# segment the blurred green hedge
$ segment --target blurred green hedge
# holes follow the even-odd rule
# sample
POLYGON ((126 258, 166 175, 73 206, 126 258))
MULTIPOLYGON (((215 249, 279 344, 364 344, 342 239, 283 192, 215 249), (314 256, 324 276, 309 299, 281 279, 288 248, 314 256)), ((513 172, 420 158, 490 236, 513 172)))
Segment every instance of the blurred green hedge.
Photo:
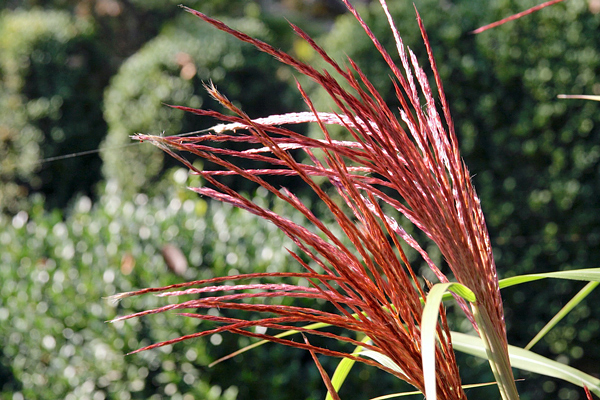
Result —
MULTIPOLYGON (((160 150, 150 146, 113 150, 132 141, 129 136, 137 132, 172 135, 202 129, 215 125, 219 122, 169 108, 165 104, 190 106, 196 108, 221 108, 218 104, 207 95, 203 85, 212 82, 226 95, 251 116, 258 117, 292 111, 299 105, 299 97, 289 89, 289 74, 270 57, 211 27, 189 14, 184 14, 124 63, 117 74, 112 79, 105 96, 105 117, 109 129, 104 145, 107 149, 102 153, 104 176, 118 181, 125 195, 150 190, 160 171, 177 164, 160 150)), ((257 19, 246 18, 226 21, 233 26, 249 34, 267 41, 272 38, 272 32, 257 19)))
MULTIPOLYGON (((28 193, 41 192, 46 198, 46 209, 65 207, 73 196, 81 192, 93 198, 94 185, 102 178, 102 161, 98 155, 93 154, 40 164, 41 159, 97 149, 108 131, 121 133, 124 125, 126 130, 123 139, 109 139, 106 143, 119 142, 137 130, 150 131, 168 127, 162 123, 169 111, 160 101, 181 102, 200 105, 190 97, 199 92, 197 99, 205 98, 200 81, 211 79, 221 82, 225 71, 237 76, 222 87, 237 97, 239 92, 247 94, 240 96, 251 110, 262 111, 267 107, 276 110, 290 109, 291 98, 280 104, 271 97, 256 97, 257 83, 241 90, 247 81, 268 80, 268 90, 282 92, 281 80, 271 80, 276 67, 261 69, 266 56, 251 56, 234 40, 201 26, 200 21, 185 13, 173 3, 136 1, 125 4, 107 2, 93 6, 73 1, 55 2, 32 2, 17 4, 0 5, 0 158, 0 211, 14 214, 26 206, 28 193), (115 78, 116 86, 107 92, 122 91, 115 95, 106 95, 110 104, 104 108, 105 89, 111 76, 125 57, 134 52, 166 25, 161 35, 134 56, 123 69, 124 78, 115 78), (141 119, 150 119, 145 101, 150 101, 157 115, 155 120, 138 123, 141 119), (131 90, 122 86, 124 80, 138 86, 137 98, 129 98, 131 90), (129 114, 143 114, 115 121, 118 107, 129 114), (102 9, 110 3, 117 8, 119 12, 111 17, 102 9), (199 75, 193 79, 187 75, 191 66, 197 67, 199 75), (164 95, 165 87, 172 84, 172 96, 164 95), (185 79, 180 78, 179 70, 186 65, 185 79), (103 107, 106 111, 111 127, 104 122, 103 107), (256 104, 249 99, 253 96, 260 99, 256 104), (214 46, 213 51, 207 53, 203 49, 214 46), (152 85, 155 78, 164 84, 152 85)), ((191 2, 191 6, 202 6, 207 12, 225 10, 233 15, 261 15, 256 3, 214 1, 191 2)), ((273 34, 257 20, 248 18, 238 23, 238 27, 263 38, 273 34)))
MULTIPOLYGON (((209 206, 186 189, 174 190, 171 196, 151 198, 139 193, 131 202, 123 200, 114 182, 110 182, 96 204, 87 197, 80 197, 64 220, 60 212, 45 213, 41 201, 36 201, 29 214, 23 211, 12 217, 0 216, 0 256, 3 267, 0 271, 0 337, 4 338, 0 358, 0 392, 7 400, 13 392, 25 399, 76 399, 180 398, 234 399, 238 388, 221 388, 209 382, 212 372, 205 367, 215 356, 209 356, 207 347, 219 348, 220 338, 214 337, 129 356, 125 354, 144 345, 197 331, 199 321, 168 314, 113 324, 104 323, 115 316, 168 303, 153 296, 130 299, 114 304, 102 298, 122 291, 229 274, 291 268, 282 247, 292 245, 277 229, 245 213, 217 204, 209 206), (165 245, 176 246, 186 255, 189 267, 182 277, 168 269, 160 251, 165 245)), ((186 182, 187 171, 180 169, 173 172, 172 186, 186 182)), ((239 348, 238 337, 229 342, 226 352, 239 348)))
POLYGON ((14 213, 23 206, 25 198, 31 189, 42 192, 46 196, 47 208, 65 206, 73 193, 81 192, 89 194, 93 186, 100 178, 100 160, 97 155, 58 161, 50 164, 38 165, 38 159, 97 148, 104 135, 106 128, 101 115, 102 89, 108 77, 105 61, 95 41, 93 25, 82 19, 75 18, 65 12, 36 10, 3 12, 0 17, 0 209, 14 213))

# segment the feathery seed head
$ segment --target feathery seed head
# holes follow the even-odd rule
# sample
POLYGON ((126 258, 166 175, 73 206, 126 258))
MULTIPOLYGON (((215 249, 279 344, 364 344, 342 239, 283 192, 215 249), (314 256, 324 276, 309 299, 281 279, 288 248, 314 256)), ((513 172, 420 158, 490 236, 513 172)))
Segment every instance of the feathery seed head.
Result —
MULTIPOLYGON (((422 248, 381 205, 386 204, 397 210, 436 243, 457 280, 475 293, 479 307, 488 319, 498 327, 497 335, 506 352, 506 345, 502 307, 495 267, 484 217, 467 169, 459 154, 457 139, 442 85, 421 19, 417 16, 441 105, 441 115, 435 106, 434 90, 413 52, 405 47, 387 9, 385 1, 381 1, 397 44, 401 65, 397 66, 351 4, 344 0, 390 68, 400 106, 398 119, 353 60, 345 70, 332 59, 300 28, 291 26, 337 73, 337 79, 327 72, 318 70, 261 41, 255 39, 195 10, 184 9, 219 29, 253 45, 310 78, 324 88, 339 109, 336 113, 318 112, 301 85, 297 85, 310 111, 252 119, 219 92, 212 84, 207 86, 209 93, 235 115, 227 115, 213 111, 174 106, 179 109, 223 121, 210 133, 192 137, 138 135, 137 139, 150 141, 180 160, 210 185, 193 189, 202 195, 234 205, 272 222, 294 241, 304 258, 292 252, 292 256, 306 269, 306 273, 275 273, 232 276, 128 293, 120 297, 153 292, 166 296, 195 294, 199 298, 119 318, 123 319, 172 310, 220 308, 259 312, 268 315, 256 321, 186 312, 181 315, 216 322, 218 327, 181 338, 149 346, 144 349, 226 331, 306 349, 312 353, 351 358, 380 367, 424 391, 420 336, 420 323, 425 293, 401 247, 401 240, 417 250, 443 283, 447 279, 422 248), (236 175, 254 182, 300 211, 319 234, 249 200, 219 181, 222 175, 236 175), (273 175, 300 177, 324 203, 346 238, 342 241, 292 192, 272 186, 267 179, 273 175), (378 357, 357 356, 311 344, 308 340, 297 342, 251 330, 255 325, 281 331, 294 329, 307 335, 319 335, 366 348, 364 354, 378 354, 378 357), (336 312, 286 305, 249 304, 240 301, 257 296, 324 299, 334 306, 336 312), (242 284, 219 286, 214 284, 263 277, 308 279, 312 287, 289 284, 242 284), (362 333, 372 339, 367 344, 338 334, 301 327, 307 323, 323 323, 362 333), (321 139, 304 136, 280 125, 316 122, 324 133, 321 139), (198 170, 175 151, 194 153, 220 166, 221 170, 198 170), (353 140, 336 140, 329 134, 328 125, 345 126, 353 140), (346 205, 338 205, 315 177, 324 177, 346 205), (236 158, 270 164, 254 169, 242 168, 229 160, 236 158), (247 143, 249 148, 242 150, 211 146, 211 143, 247 143), (309 161, 301 162, 291 155, 291 150, 302 150, 309 161), (347 91, 338 80, 351 87, 347 91), (226 290, 235 294, 217 294, 226 290), (422 97, 427 105, 421 108, 422 97)), ((442 311, 438 332, 437 359, 437 393, 443 399, 464 399, 445 316, 442 311)), ((463 301, 462 307, 472 319, 471 312, 463 301)))

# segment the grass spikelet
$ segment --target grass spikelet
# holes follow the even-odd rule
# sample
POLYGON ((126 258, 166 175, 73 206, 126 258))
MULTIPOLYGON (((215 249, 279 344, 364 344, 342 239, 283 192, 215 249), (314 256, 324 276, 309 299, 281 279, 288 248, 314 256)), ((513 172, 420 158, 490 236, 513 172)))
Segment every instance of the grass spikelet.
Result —
MULTIPOLYGON (((161 296, 193 296, 193 299, 118 318, 117 320, 176 310, 183 316, 213 322, 216 328, 142 348, 147 349, 220 332, 230 332, 309 350, 331 392, 331 383, 317 360, 316 354, 344 357, 378 367, 401 378, 424 393, 421 339, 421 319, 426 291, 417 278, 401 247, 402 240, 420 253, 442 283, 449 281, 418 243, 384 209, 395 209, 437 244, 458 282, 472 291, 477 300, 471 309, 461 300, 463 310, 486 339, 504 385, 514 386, 508 358, 504 320, 496 270, 484 217, 468 171, 459 154, 457 138, 424 24, 417 12, 417 19, 436 86, 432 88, 413 51, 405 47, 384 2, 380 0, 395 38, 401 63, 398 67, 351 4, 344 1, 389 66, 400 106, 399 115, 389 108, 362 71, 351 59, 345 68, 334 61, 300 27, 291 26, 335 71, 336 77, 297 60, 278 49, 238 31, 202 13, 185 7, 186 11, 270 55, 321 85, 337 106, 336 112, 318 112, 300 83, 296 85, 310 111, 252 119, 211 84, 206 87, 211 96, 232 113, 228 115, 214 111, 177 106, 172 107, 222 121, 211 132, 196 136, 166 136, 136 135, 137 140, 149 140, 206 180, 206 185, 191 190, 215 200, 225 202, 270 221, 291 238, 299 250, 290 254, 308 271, 304 274, 279 273, 243 275, 135 291, 120 296, 155 293, 161 296), (231 174, 263 186, 276 199, 287 203, 303 214, 306 224, 300 224, 258 205, 221 182, 220 177, 231 174), (344 242, 290 190, 272 186, 270 176, 294 176, 300 178, 324 204, 345 238, 344 242), (366 357, 311 344, 308 340, 297 342, 250 329, 256 326, 268 327, 269 332, 295 330, 307 336, 317 335, 354 346, 364 346, 366 357), (305 307, 244 302, 255 297, 269 298, 276 297, 320 299, 332 304, 334 312, 305 307), (317 322, 364 334, 372 340, 367 344, 340 334, 303 328, 317 322), (263 318, 251 321, 223 316, 216 317, 200 312, 209 308, 262 313, 263 318), (310 138, 282 126, 310 122, 319 124, 323 138, 310 138), (288 283, 242 283, 247 278, 309 279, 310 288, 288 283), (192 153, 220 167, 213 170, 197 170, 180 152, 192 153), (329 134, 328 125, 342 125, 353 140, 336 140, 329 134), (261 163, 258 168, 243 168, 233 162, 237 159, 261 163), (305 152, 304 162, 293 156, 291 150, 305 152), (213 143, 237 143, 236 149, 225 146, 214 147, 213 143), (331 191, 344 201, 340 205, 332 198, 331 191), (436 109, 436 95, 442 106, 441 113, 436 109), (327 185, 319 184, 317 178, 326 178, 327 185), (215 285, 227 280, 227 286, 215 285), (420 107, 424 97, 427 107, 420 107), (239 143, 248 145, 240 150, 239 143)), ((436 329, 436 395, 443 399, 465 399, 443 308, 436 329)), ((517 398, 516 391, 509 387, 502 392, 504 398, 517 398)))

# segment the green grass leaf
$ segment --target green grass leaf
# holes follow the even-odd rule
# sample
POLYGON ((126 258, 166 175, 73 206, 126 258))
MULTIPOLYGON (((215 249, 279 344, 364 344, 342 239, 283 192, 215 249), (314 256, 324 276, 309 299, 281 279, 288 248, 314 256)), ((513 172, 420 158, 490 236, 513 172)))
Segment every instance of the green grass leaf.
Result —
POLYGON ((526 350, 530 349, 540 340, 557 324, 575 307, 589 295, 596 287, 600 282, 594 281, 590 282, 585 286, 551 319, 538 333, 524 348, 526 350))
POLYGON ((379 352, 371 350, 364 350, 361 352, 361 356, 368 357, 376 361, 380 364, 386 367, 406 376, 406 372, 397 364, 389 357, 379 352))
POLYGON ((433 286, 429 291, 423 312, 421 324, 421 342, 425 391, 426 399, 431 400, 436 400, 436 370, 435 366, 436 330, 438 324, 439 308, 444 296, 445 292, 452 292, 473 303, 476 299, 472 291, 465 286, 458 283, 441 283, 433 286))
MULTIPOLYGON (((339 363, 335 370, 331 380, 333 386, 336 392, 338 392, 356 361, 348 358, 343 358, 339 363)), ((357 346, 352 354, 353 355, 358 356, 363 350, 363 346, 357 346)), ((332 395, 328 392, 325 400, 333 400, 332 395)), ((362 341, 364 343, 368 342, 370 339, 369 337, 365 337, 362 341)))
POLYGON ((600 96, 594 95, 572 95, 561 94, 557 95, 557 98, 562 99, 582 99, 587 100, 600 101, 600 96))
MULTIPOLYGON (((270 342, 267 340, 261 340, 259 341, 244 347, 213 362, 208 365, 211 367, 236 356, 263 345, 270 342)), ((315 324, 310 324, 303 327, 305 329, 319 329, 330 326, 330 324, 320 323, 313 323, 315 324)), ((273 336, 277 338, 281 338, 289 336, 295 334, 300 333, 300 331, 294 330, 289 330, 273 336)))
MULTIPOLYGON (((420 391, 412 391, 408 392, 404 392, 385 395, 369 399, 372 400, 385 400, 393 398, 409 396, 414 395, 420 395, 423 393, 420 391)), ((463 385, 462 386, 463 389, 469 389, 482 387, 494 385, 497 385, 497 382, 490 382, 486 383, 483 383, 463 385)))
MULTIPOLYGON (((600 379, 594 377, 567 365, 552 360, 525 349, 518 347, 509 345, 508 348, 511 364, 513 367, 547 376, 564 380, 581 387, 587 386, 594 393, 600 397, 600 379)), ((482 340, 478 337, 456 332, 452 332, 452 342, 455 350, 481 358, 487 359, 486 351, 482 340)))
MULTIPOLYGON (((586 281, 600 282, 600 268, 593 268, 591 269, 584 269, 535 274, 521 275, 507 278, 499 280, 499 287, 502 289, 521 284, 549 278, 586 281)), ((445 293, 443 297, 443 301, 451 300, 453 297, 451 293, 445 293)))
POLYGON ((499 281, 500 289, 520 284, 548 278, 575 280, 600 282, 600 268, 592 268, 590 269, 585 269, 562 271, 554 272, 523 275, 506 278, 499 281))

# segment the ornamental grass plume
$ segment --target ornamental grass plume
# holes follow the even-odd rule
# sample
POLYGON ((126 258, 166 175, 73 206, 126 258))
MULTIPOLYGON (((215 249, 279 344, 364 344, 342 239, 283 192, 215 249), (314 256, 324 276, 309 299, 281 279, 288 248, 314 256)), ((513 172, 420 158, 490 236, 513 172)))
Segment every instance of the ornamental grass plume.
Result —
MULTIPOLYGON (((344 0, 389 66, 400 107, 397 113, 390 108, 352 59, 344 68, 331 59, 307 34, 292 24, 292 29, 312 47, 335 71, 337 79, 327 71, 320 71, 271 46, 190 8, 184 9, 221 30, 251 44, 312 79, 326 91, 339 109, 334 113, 318 112, 300 84, 296 85, 311 112, 278 115, 253 120, 210 84, 206 86, 210 94, 235 115, 178 106, 174 108, 224 121, 209 133, 194 137, 137 135, 138 140, 149 140, 205 179, 208 185, 191 189, 200 194, 242 208, 277 225, 298 247, 301 253, 289 252, 307 271, 303 273, 260 273, 217 278, 125 293, 114 298, 153 293, 163 296, 196 295, 195 299, 117 318, 119 320, 172 310, 195 309, 179 315, 215 322, 215 328, 145 347, 139 351, 225 331, 305 349, 312 353, 348 358, 379 367, 411 384, 430 398, 465 399, 443 308, 437 326, 435 387, 426 393, 421 340, 421 322, 427 290, 415 274, 401 247, 402 241, 417 250, 442 283, 449 281, 421 247, 382 206, 390 205, 437 244, 456 280, 472 291, 476 299, 470 306, 459 297, 459 303, 484 340, 503 398, 518 398, 509 364, 503 311, 494 261, 484 217, 468 171, 459 153, 458 143, 444 91, 421 18, 416 13, 441 105, 441 113, 436 109, 434 92, 414 53, 404 45, 388 11, 385 0, 380 0, 395 38, 400 61, 398 67, 351 4, 344 0), (256 183, 301 212, 311 226, 311 230, 258 205, 219 181, 219 176, 236 175, 256 183), (268 176, 298 176, 316 193, 352 245, 347 247, 292 191, 271 185, 268 176), (313 345, 307 338, 297 342, 276 336, 275 332, 293 330, 365 347, 360 355, 313 345), (277 305, 243 302, 256 297, 279 297, 321 299, 333 304, 335 312, 290 305, 277 305), (201 313, 210 308, 242 310, 263 313, 263 319, 247 320, 201 313), (371 339, 367 342, 305 326, 309 323, 321 323, 361 333, 371 339), (280 125, 317 122, 324 136, 320 139, 304 136, 280 125), (222 168, 213 170, 198 170, 176 151, 191 152, 222 168), (310 288, 291 283, 242 283, 251 278, 275 278, 294 281, 305 277, 310 283, 310 288), (336 140, 329 134, 328 125, 342 125, 354 140, 336 140), (230 160, 238 158, 261 164, 255 169, 240 167, 230 160), (344 202, 338 205, 320 182, 324 179, 344 202), (248 147, 242 151, 210 144, 244 143, 248 147), (303 151, 309 161, 299 162, 290 152, 303 151), (252 327, 263 326, 275 334, 256 333, 252 327), (234 294, 216 294, 231 290, 234 294)), ((332 385, 317 362, 330 392, 332 385)))

